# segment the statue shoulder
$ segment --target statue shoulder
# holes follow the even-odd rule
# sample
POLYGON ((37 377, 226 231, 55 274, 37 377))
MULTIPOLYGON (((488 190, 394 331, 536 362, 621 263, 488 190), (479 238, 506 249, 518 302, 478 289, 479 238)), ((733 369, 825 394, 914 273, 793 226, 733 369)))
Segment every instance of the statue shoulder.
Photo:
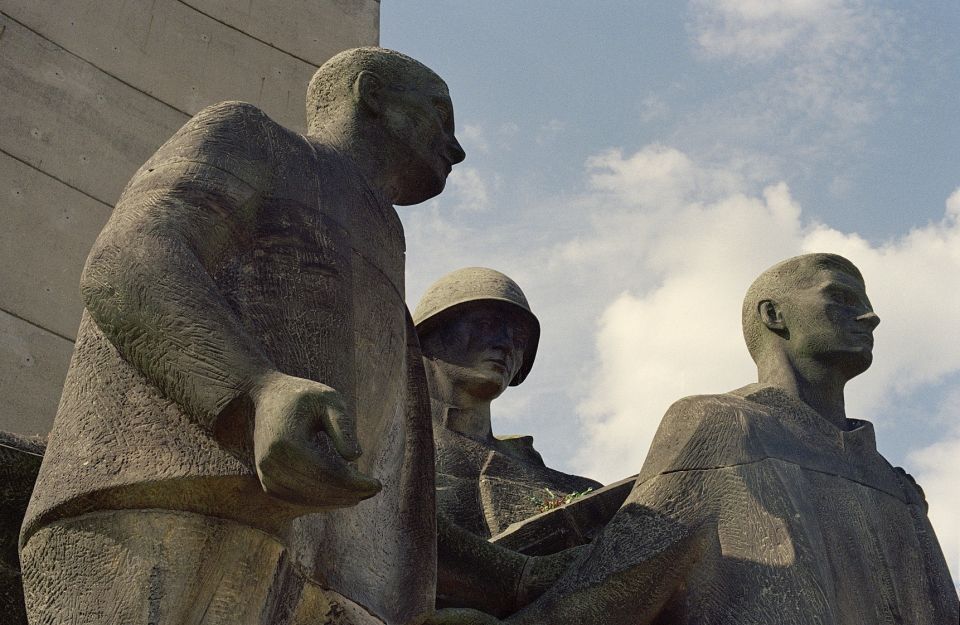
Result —
POLYGON ((212 165, 228 171, 238 168, 244 169, 243 164, 253 162, 262 164, 277 161, 287 154, 308 147, 299 135, 276 122, 255 105, 239 101, 226 101, 203 108, 174 134, 147 162, 141 171, 173 162, 181 161, 212 165))
POLYGON ((731 393, 722 394, 690 396, 675 402, 666 412, 659 426, 638 479, 642 482, 661 473, 685 470, 715 469, 760 459, 764 454, 757 444, 756 428, 758 423, 763 421, 756 405, 739 395, 731 393))
POLYGON ((217 134, 225 130, 237 130, 251 138, 263 133, 274 132, 285 129, 255 105, 241 101, 224 101, 204 108, 191 118, 180 131, 217 134))
POLYGON ((278 176, 308 168, 314 159, 310 146, 299 134, 283 127, 254 105, 237 101, 227 101, 210 106, 200 111, 183 126, 148 159, 135 174, 125 188, 118 205, 139 205, 144 198, 143 191, 197 194, 220 194, 226 192, 236 203, 276 186, 278 176))

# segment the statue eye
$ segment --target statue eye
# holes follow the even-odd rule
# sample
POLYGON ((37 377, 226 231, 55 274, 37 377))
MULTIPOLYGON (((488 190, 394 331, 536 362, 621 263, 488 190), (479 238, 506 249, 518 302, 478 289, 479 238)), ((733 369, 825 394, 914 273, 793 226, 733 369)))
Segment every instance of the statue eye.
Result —
POLYGON ((850 291, 842 290, 834 293, 833 299, 844 305, 851 306, 855 305, 859 302, 859 298, 855 297, 857 296, 850 291))
POLYGON ((449 124, 452 117, 452 109, 446 102, 442 101, 434 101, 434 107, 438 114, 443 124, 449 124))

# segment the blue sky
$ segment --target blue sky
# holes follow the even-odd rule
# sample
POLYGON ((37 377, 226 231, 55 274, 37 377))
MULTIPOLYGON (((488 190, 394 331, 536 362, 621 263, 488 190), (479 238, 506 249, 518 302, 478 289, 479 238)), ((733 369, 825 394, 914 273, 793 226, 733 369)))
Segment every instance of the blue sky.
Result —
POLYGON ((449 82, 467 160, 455 169, 444 195, 422 206, 400 209, 408 239, 408 295, 412 306, 432 280, 460 266, 483 265, 503 271, 521 283, 543 325, 542 347, 530 378, 494 403, 494 431, 533 434, 548 464, 609 481, 637 472, 659 419, 670 402, 686 394, 721 392, 752 381, 755 374, 739 332, 739 301, 752 278, 781 258, 809 251, 834 251, 859 265, 880 318, 874 367, 848 386, 848 415, 875 421, 881 452, 916 475, 928 493, 932 517, 955 576, 960 576, 960 410, 960 288, 960 2, 939 0, 915 3, 844 0, 691 0, 680 2, 383 2, 380 43, 423 60, 449 82))

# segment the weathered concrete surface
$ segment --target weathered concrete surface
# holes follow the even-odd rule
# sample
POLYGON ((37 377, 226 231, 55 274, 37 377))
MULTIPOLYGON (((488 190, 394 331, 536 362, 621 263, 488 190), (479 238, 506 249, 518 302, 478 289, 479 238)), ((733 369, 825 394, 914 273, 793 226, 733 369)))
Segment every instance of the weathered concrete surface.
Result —
MULTIPOLYGON (((79 321, 76 276, 81 268, 74 251, 91 247, 96 230, 91 223, 105 218, 101 209, 96 217, 79 214, 97 200, 111 207, 135 169, 192 114, 214 102, 239 99, 255 103, 289 127, 303 130, 303 92, 314 67, 344 48, 378 43, 379 2, 375 0, 269 0, 245 4, 241 10, 225 0, 95 0, 36 2, 28 0, 5 0, 0 7, 0 128, 0 235, 4 237, 0 307, 37 325, 34 332, 73 337, 79 321), (37 170, 33 181, 22 169, 37 170)), ((52 419, 66 367, 65 359, 58 374, 42 378, 48 382, 32 389, 39 395, 27 403, 44 411, 27 418, 18 410, 24 399, 1 395, 0 430, 45 431, 52 419)), ((6 357, 0 363, 0 378, 5 386, 22 377, 21 367, 6 357)))
POLYGON ((184 3, 220 21, 315 65, 321 65, 328 57, 327 49, 334 41, 345 47, 353 47, 377 44, 379 39, 380 0, 335 0, 331 2, 318 2, 314 0, 261 0, 249 3, 241 3, 234 0, 184 0, 184 3))
POLYGON ((73 348, 73 343, 0 310, 0 406, 0 421, 5 429, 32 434, 47 433, 52 422, 73 348))
POLYGON ((74 339, 82 310, 78 287, 82 265, 89 251, 89 242, 94 239, 108 219, 111 207, 71 188, 42 172, 0 152, 0 179, 7 181, 7 187, 1 190, 4 208, 0 215, 0 306, 9 312, 26 319, 69 339, 74 339), (33 233, 32 238, 23 233, 33 233))
MULTIPOLYGON (((188 116, 102 72, 96 67, 0 13, 0 23, 4 28, 0 43, 0 83, 8 87, 0 90, 0 149, 44 172, 110 205, 116 201, 126 181, 146 158, 187 120, 188 116)), ((20 234, 37 241, 28 230, 20 234)), ((88 247, 93 239, 83 238, 88 247)), ((4 187, 10 183, 4 177, 4 187)))
POLYGON ((32 616, 31 625, 56 625, 94 622, 209 625, 262 623, 266 625, 309 625, 320 622, 332 625, 383 625, 382 621, 340 594, 290 574, 293 567, 282 546, 275 538, 246 526, 211 517, 159 510, 92 514, 55 523, 39 531, 22 554, 28 605, 43 601, 46 610, 32 616), (39 559, 46 559, 50 566, 40 567, 30 566, 39 559), (175 558, 184 552, 198 555, 193 558, 175 558), (75 615, 67 621, 62 615, 75 615))
POLYGON ((230 99, 248 101, 257 105, 279 122, 298 131, 303 131, 303 105, 305 88, 316 67, 283 51, 265 44, 236 29, 221 23, 176 0, 158 0, 149 3, 120 0, 51 0, 40 4, 30 0, 6 0, 3 12, 45 37, 57 43, 106 72, 185 113, 193 114, 210 103, 230 99))

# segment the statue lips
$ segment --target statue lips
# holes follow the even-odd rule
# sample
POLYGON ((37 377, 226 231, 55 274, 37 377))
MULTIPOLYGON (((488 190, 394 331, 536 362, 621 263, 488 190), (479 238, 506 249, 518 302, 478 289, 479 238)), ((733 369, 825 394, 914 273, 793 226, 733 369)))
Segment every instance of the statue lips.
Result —
POLYGON ((447 176, 452 172, 452 168, 453 164, 451 159, 445 155, 441 155, 442 161, 443 159, 445 166, 447 176))
POLYGON ((503 374, 507 373, 510 369, 508 365, 507 359, 501 356, 491 356, 489 357, 485 357, 482 362, 491 364, 499 373, 503 374))
POLYGON ((865 343, 871 348, 873 347, 874 343, 874 339, 872 331, 853 331, 849 334, 854 337, 863 337, 865 343))

